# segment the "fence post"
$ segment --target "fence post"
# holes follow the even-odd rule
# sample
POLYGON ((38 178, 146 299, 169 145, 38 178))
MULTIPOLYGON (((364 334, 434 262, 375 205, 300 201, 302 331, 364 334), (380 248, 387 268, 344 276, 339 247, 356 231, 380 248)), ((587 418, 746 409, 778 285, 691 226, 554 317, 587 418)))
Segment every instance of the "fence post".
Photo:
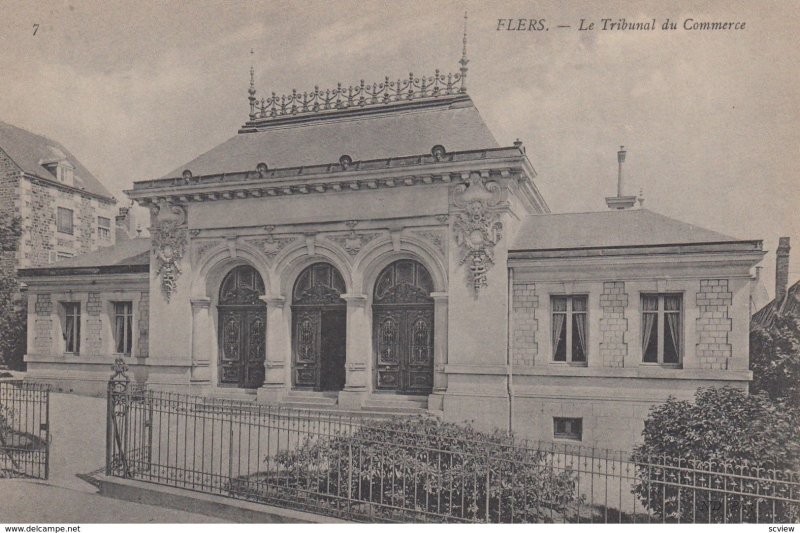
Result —
MULTIPOLYGON (((107 407, 106 450, 106 476, 112 475, 112 466, 114 454, 114 427, 116 423, 116 405, 122 402, 127 402, 126 394, 129 386, 130 380, 127 375, 128 367, 122 358, 117 358, 111 366, 113 373, 109 379, 107 386, 107 407)), ((124 450, 119 450, 121 454, 124 450)))

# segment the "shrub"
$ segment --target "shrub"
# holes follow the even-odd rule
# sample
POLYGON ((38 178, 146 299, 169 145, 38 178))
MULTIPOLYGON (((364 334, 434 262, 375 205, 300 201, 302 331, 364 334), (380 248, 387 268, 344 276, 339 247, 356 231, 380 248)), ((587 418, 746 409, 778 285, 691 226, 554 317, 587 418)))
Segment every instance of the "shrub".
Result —
POLYGON ((788 518, 796 518, 797 509, 764 499, 731 495, 730 490, 755 494, 788 495, 788 485, 770 480, 798 480, 796 474, 787 474, 786 470, 796 470, 800 462, 800 417, 797 410, 781 402, 774 402, 764 393, 749 394, 738 389, 727 387, 698 389, 694 402, 682 401, 670 397, 666 403, 651 408, 643 433, 644 442, 634 448, 632 456, 637 465, 637 481, 633 490, 645 507, 666 519, 674 519, 689 522, 747 522, 770 516, 773 521, 784 521, 788 518), (707 489, 691 489, 699 486, 707 489))
POLYGON ((562 518, 565 510, 577 502, 575 476, 568 470, 555 471, 543 453, 514 447, 513 438, 504 433, 482 434, 471 428, 443 422, 433 417, 412 417, 367 422, 349 435, 342 434, 324 438, 310 438, 296 449, 282 452, 272 461, 272 476, 282 478, 282 491, 294 488, 300 497, 313 498, 318 494, 329 503, 337 497, 360 503, 358 514, 376 519, 411 521, 447 520, 490 522, 544 522, 562 518))
POLYGON ((753 372, 753 380, 750 387, 753 392, 764 392, 774 399, 784 399, 796 408, 800 408, 800 318, 788 314, 776 316, 771 328, 755 328, 750 335, 750 367, 753 372))

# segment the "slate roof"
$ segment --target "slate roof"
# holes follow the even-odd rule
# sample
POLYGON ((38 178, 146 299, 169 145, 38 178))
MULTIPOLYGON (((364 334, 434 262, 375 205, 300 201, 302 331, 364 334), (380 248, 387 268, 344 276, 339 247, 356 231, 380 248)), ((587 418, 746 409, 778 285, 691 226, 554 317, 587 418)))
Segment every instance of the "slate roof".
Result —
POLYGON ((200 176, 254 170, 260 161, 266 163, 270 169, 336 163, 342 155, 349 155, 354 161, 392 158, 430 153, 433 146, 442 144, 448 152, 496 148, 500 147, 470 99, 465 96, 459 100, 424 106, 402 105, 389 109, 377 109, 357 115, 336 114, 290 123, 270 125, 251 132, 241 132, 232 138, 167 174, 163 178, 179 177, 184 169, 189 169, 194 176, 200 176))
POLYGON ((34 276, 87 273, 93 275, 96 271, 119 272, 146 272, 149 268, 149 257, 151 245, 151 238, 134 238, 117 242, 116 244, 60 261, 51 265, 18 270, 20 277, 34 276))
POLYGON ((26 173, 57 183, 57 179, 41 163, 66 158, 75 168, 74 176, 75 188, 80 189, 95 195, 112 200, 112 194, 64 146, 57 142, 40 135, 35 134, 21 128, 0 121, 0 148, 26 173))
POLYGON ((774 299, 751 316, 751 330, 756 327, 769 328, 773 323, 776 316, 791 314, 800 318, 800 281, 797 281, 788 289, 785 297, 779 300, 774 299))
POLYGON ((675 244, 692 244, 734 242, 740 240, 733 237, 670 218, 646 209, 628 209, 578 213, 529 215, 523 221, 517 236, 510 249, 518 251, 619 247, 656 246, 675 244))

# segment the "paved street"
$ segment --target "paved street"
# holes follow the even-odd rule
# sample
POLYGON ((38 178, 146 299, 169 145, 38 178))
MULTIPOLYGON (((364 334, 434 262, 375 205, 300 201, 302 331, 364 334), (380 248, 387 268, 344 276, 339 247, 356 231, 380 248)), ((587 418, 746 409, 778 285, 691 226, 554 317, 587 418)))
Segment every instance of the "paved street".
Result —
POLYGON ((50 397, 50 423, 52 439, 50 458, 50 479, 46 481, 12 480, 0 480, 0 523, 29 522, 75 522, 79 523, 134 522, 188 523, 197 522, 221 522, 216 519, 201 515, 107 498, 99 495, 95 487, 76 476, 98 470, 104 464, 105 444, 105 399, 53 393, 50 397))

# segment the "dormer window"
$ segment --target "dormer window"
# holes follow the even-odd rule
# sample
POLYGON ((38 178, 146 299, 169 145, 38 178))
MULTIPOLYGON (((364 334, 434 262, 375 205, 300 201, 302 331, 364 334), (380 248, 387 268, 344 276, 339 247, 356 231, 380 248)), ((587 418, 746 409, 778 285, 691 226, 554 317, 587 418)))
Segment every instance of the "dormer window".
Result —
POLYGON ((59 182, 70 186, 74 186, 74 171, 75 167, 67 160, 61 160, 57 161, 42 163, 42 166, 48 170, 57 180, 59 182))
POLYGON ((74 169, 71 165, 63 163, 58 163, 56 169, 56 176, 59 181, 70 186, 74 184, 74 169))

